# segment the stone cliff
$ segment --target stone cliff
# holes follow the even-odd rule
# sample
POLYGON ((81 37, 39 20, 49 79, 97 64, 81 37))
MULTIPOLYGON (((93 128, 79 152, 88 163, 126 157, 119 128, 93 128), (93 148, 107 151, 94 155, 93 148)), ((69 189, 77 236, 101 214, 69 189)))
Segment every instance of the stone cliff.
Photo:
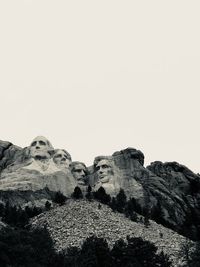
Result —
POLYGON ((67 151, 54 150, 47 139, 43 137, 38 137, 33 140, 32 145, 23 149, 15 146, 8 142, 0 142, 0 186, 0 190, 5 191, 13 190, 28 191, 36 191, 42 189, 47 188, 52 191, 61 191, 65 196, 70 196, 76 186, 76 182, 68 168, 68 164, 70 156, 67 151), (51 153, 53 153, 53 157, 51 157, 51 153))
MULTIPOLYGON (((20 199, 19 203, 23 202, 23 192, 39 192, 47 188, 51 191, 60 191, 67 196, 71 196, 75 186, 79 186, 85 192, 89 183, 94 191, 102 186, 112 196, 116 196, 120 188, 123 188, 127 196, 135 199, 137 213, 138 212, 193 239, 200 239, 200 176, 194 173, 184 166, 175 162, 164 163, 157 161, 144 168, 144 156, 141 151, 131 148, 116 152, 111 156, 99 156, 94 159, 94 165, 87 168, 84 163, 78 162, 72 162, 69 153, 64 150, 55 150, 47 139, 43 137, 36 137, 29 147, 23 148, 18 147, 8 142, 0 141, 0 192, 13 192, 17 196, 19 191, 21 191, 20 199)), ((34 194, 31 193, 32 199, 34 194)))

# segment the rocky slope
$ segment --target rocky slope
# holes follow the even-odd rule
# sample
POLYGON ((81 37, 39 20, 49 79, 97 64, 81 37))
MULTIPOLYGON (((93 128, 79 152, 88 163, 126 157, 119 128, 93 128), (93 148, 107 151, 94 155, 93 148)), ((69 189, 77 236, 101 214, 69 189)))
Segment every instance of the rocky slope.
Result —
MULTIPOLYGON (((138 211, 144 214, 147 212, 150 217, 170 228, 195 240, 200 239, 200 176, 194 173, 186 167, 175 162, 170 162, 164 163, 157 161, 146 167, 143 166, 144 162, 144 156, 142 152, 133 148, 129 148, 121 151, 115 152, 112 156, 114 163, 114 174, 120 182, 121 187, 125 190, 126 195, 135 199, 138 207, 138 211)), ((90 169, 92 174, 90 179, 92 184, 95 182, 95 170, 90 169)))
POLYGON ((142 223, 133 222, 126 218, 123 214, 115 213, 107 206, 102 204, 99 208, 99 203, 94 201, 90 202, 84 200, 74 201, 69 199, 66 204, 39 215, 32 220, 32 227, 41 227, 46 226, 55 242, 55 247, 59 250, 63 250, 70 246, 80 246, 86 238, 92 235, 105 238, 111 247, 117 240, 121 238, 125 240, 127 235, 134 237, 141 237, 145 240, 152 242, 159 248, 159 251, 163 251, 170 256, 173 261, 173 266, 180 266, 181 261, 180 254, 179 256, 181 245, 185 243, 185 238, 179 235, 175 232, 164 227, 152 221, 151 220, 148 228, 142 223))
MULTIPOLYGON (((194 173, 184 166, 175 162, 164 163, 157 161, 144 168, 144 154, 140 151, 132 148, 128 148, 121 151, 115 152, 108 160, 113 163, 109 167, 112 171, 112 176, 120 187, 123 188, 127 196, 135 199, 138 212, 147 213, 152 219, 157 221, 172 229, 193 239, 200 239, 200 176, 194 173)), ((47 187, 52 191, 62 191, 66 196, 70 196, 76 184, 73 179, 72 173, 60 171, 56 170, 50 173, 41 173, 36 170, 24 169, 30 159, 29 148, 31 147, 20 148, 8 142, 0 141, 0 191, 13 191, 16 196, 19 191, 26 192, 37 192, 47 187)), ((98 171, 94 161, 94 165, 88 168, 87 176, 83 178, 89 185, 94 186, 98 179, 98 171)), ((19 202, 24 198, 21 196, 19 202)))

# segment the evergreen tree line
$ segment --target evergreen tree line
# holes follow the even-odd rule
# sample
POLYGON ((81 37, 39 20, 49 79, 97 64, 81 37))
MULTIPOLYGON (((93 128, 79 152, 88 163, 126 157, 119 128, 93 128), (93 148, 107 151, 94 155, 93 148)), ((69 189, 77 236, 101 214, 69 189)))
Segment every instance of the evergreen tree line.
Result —
MULTIPOLYGON (((150 209, 148 206, 148 203, 143 207, 140 206, 134 198, 127 199, 127 197, 123 189, 120 189, 119 193, 115 197, 111 197, 110 195, 106 193, 105 189, 101 186, 96 192, 92 192, 91 186, 89 184, 85 198, 90 201, 94 199, 98 201, 111 207, 114 212, 119 212, 125 214, 125 216, 133 221, 138 222, 143 222, 147 228, 149 225, 149 219, 155 220, 157 223, 161 224, 166 227, 177 231, 176 227, 174 227, 164 219, 164 215, 162 211, 161 203, 158 201, 157 205, 150 209), (138 214, 144 216, 144 219, 138 216, 138 214)), ((198 219, 195 212, 191 209, 191 216, 187 216, 187 217, 182 229, 177 232, 184 235, 194 240, 199 240, 200 238, 198 234, 200 231, 200 226, 198 222, 198 219), (196 233, 193 235, 190 234, 190 228, 193 222, 195 225, 197 230, 199 229, 199 231, 194 231, 196 233)), ((84 197, 80 188, 76 187, 72 195, 73 199, 80 199, 84 198, 84 197)))
POLYGON ((131 238, 127 236, 126 242, 121 239, 116 242, 112 248, 109 248, 108 244, 106 240, 102 238, 97 238, 95 235, 86 239, 81 248, 74 247, 68 248, 63 257, 63 267, 102 267, 122 267, 120 266, 129 267, 155 267, 159 266, 166 267, 171 266, 171 263, 168 257, 162 252, 160 254, 156 254, 157 249, 154 244, 147 241, 145 241, 140 238, 131 238))
MULTIPOLYGON (((123 189, 120 190, 116 197, 112 197, 106 193, 104 188, 100 186, 99 191, 93 192, 89 185, 85 198, 89 201, 96 200, 111 207, 114 212, 118 212, 123 213, 129 218, 133 221, 139 221, 139 219, 136 212, 142 213, 134 198, 128 200, 125 194, 123 189)), ((31 207, 26 206, 23 210, 21 207, 15 206, 10 205, 8 201, 5 205, 0 203, 0 216, 2 221, 12 226, 19 227, 23 227, 28 224, 30 218, 38 215, 43 212, 51 209, 51 203, 48 201, 45 202, 45 208, 31 207)), ((68 198, 59 191, 54 194, 52 198, 52 202, 62 205, 64 204, 68 198)), ((74 191, 71 198, 78 199, 83 199, 84 197, 82 192, 79 187, 75 187, 74 191)))
POLYGON ((25 209, 20 208, 22 207, 12 206, 10 205, 8 201, 4 206, 4 204, 0 204, 0 216, 2 221, 7 224, 13 227, 25 227, 28 223, 30 218, 31 218, 40 214, 43 210, 40 208, 35 207, 31 208, 27 206, 25 209))
MULTIPOLYGON (((81 248, 72 247, 67 249, 64 253, 56 253, 53 247, 53 242, 46 229, 37 229, 33 230, 27 227, 29 219, 41 213, 44 209, 27 207, 23 210, 19 207, 11 207, 7 201, 5 206, 0 203, 0 218, 10 226, 1 229, 0 234, 0 266, 4 267, 35 267, 50 266, 79 267, 121 266, 127 267, 154 266, 171 266, 168 257, 162 253, 158 255, 156 254, 156 247, 152 244, 139 238, 131 238, 127 237, 127 243, 122 240, 117 241, 112 249, 109 248, 106 240, 95 237, 88 238, 83 244, 81 248)), ((101 203, 109 205, 115 211, 122 212, 129 217, 138 208, 134 199, 127 200, 123 190, 120 191, 116 198, 111 198, 102 187, 96 192, 92 192, 91 187, 88 187, 88 191, 85 197, 90 201, 95 198, 101 203)), ((185 258, 186 266, 191 267, 200 267, 200 242, 198 242, 193 250, 189 243, 182 247, 182 256, 185 258)), ((52 199, 55 203, 64 204, 67 198, 61 193, 57 192, 52 199)), ((72 198, 81 199, 83 195, 80 188, 75 188, 72 198)), ((47 200, 44 210, 49 210, 52 204, 47 200)))
MULTIPOLYGON (((86 239, 81 248, 75 247, 70 247, 64 252, 57 253, 53 246, 53 242, 46 228, 36 229, 24 228, 25 223, 23 221, 26 216, 22 216, 23 212, 20 208, 10 207, 7 202, 5 207, 0 204, 0 214, 5 216, 7 222, 10 226, 2 228, 0 231, 0 267, 44 267, 48 266, 61 267, 108 267, 112 266, 121 267, 121 266, 128 267, 149 267, 158 266, 163 267, 172 266, 167 256, 162 253, 156 254, 157 248, 151 243, 140 238, 133 238, 127 237, 127 241, 120 240, 115 243, 113 248, 109 248, 106 240, 93 236, 86 239), (8 209, 12 210, 12 216, 5 215, 5 211, 9 214, 8 209), (22 221, 24 223, 18 223, 22 221)), ((185 259, 186 266, 191 267, 200 267, 200 241, 191 251, 191 245, 189 241, 182 249, 182 255, 185 259)), ((35 208, 25 208, 26 212, 29 213, 29 218, 36 215, 42 210, 35 208)))
POLYGON ((64 252, 57 253, 53 247, 53 242, 48 232, 45 228, 32 230, 18 228, 14 230, 11 228, 6 228, 0 231, 0 267, 45 267, 49 266, 58 267, 113 267, 111 266, 120 267, 122 266, 127 267, 155 267, 160 266, 165 267, 172 266, 167 256, 162 253, 156 254, 157 248, 152 244, 150 242, 144 241, 140 238, 131 238, 127 237, 127 242, 120 240, 114 244, 113 248, 109 248, 107 241, 102 238, 98 238, 94 236, 87 238, 83 243, 81 248, 75 247, 70 247, 64 252))
MULTIPOLYGON (((93 236, 86 239, 81 248, 75 247, 70 247, 64 252, 57 253, 54 248, 54 243, 49 234, 46 228, 36 229, 31 229, 28 225, 29 219, 41 213, 43 210, 35 207, 33 208, 26 207, 23 211, 20 207, 12 206, 7 202, 5 206, 1 204, 0 207, 0 215, 7 226, 2 228, 0 231, 0 267, 44 267, 48 266, 61 267, 105 267, 109 266, 140 267, 145 266, 149 267, 158 266, 170 266, 170 263, 167 257, 162 253, 159 255, 156 254, 156 247, 152 244, 139 238, 127 238, 127 243, 122 240, 117 241, 112 249, 110 249, 106 240, 93 236)), ((54 197, 53 201, 62 205, 66 199, 60 192, 57 192, 54 197)), ((100 189, 95 197, 103 203, 106 204, 105 198, 108 196, 104 195, 105 190, 100 189), (100 197, 102 193, 103 198, 100 197)), ((74 199, 77 197, 76 192, 79 198, 79 189, 76 189, 73 195, 74 199)), ((47 200, 46 205, 46 209, 51 208, 51 204, 47 200)))
MULTIPOLYGON (((92 200, 96 200, 103 204, 110 206, 113 211, 123 213, 129 218, 133 221, 139 221, 139 219, 136 212, 142 213, 140 208, 138 204, 136 202, 134 198, 127 200, 127 197, 123 189, 120 189, 120 190, 116 197, 112 197, 108 194, 106 192, 104 188, 102 187, 99 188, 98 191, 92 192, 91 186, 88 186, 87 192, 85 196, 86 199, 90 201, 92 200)), ((75 187, 72 197, 75 199, 82 199, 83 197, 82 191, 79 187, 75 187)))

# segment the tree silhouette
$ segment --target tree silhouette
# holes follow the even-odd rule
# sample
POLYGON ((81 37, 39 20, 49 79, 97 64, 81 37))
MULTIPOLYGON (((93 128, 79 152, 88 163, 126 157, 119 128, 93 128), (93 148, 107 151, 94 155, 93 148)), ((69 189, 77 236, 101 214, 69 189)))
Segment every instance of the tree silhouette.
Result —
POLYGON ((51 204, 48 200, 47 202, 46 200, 45 207, 47 211, 51 209, 51 204))
POLYGON ((83 244, 80 252, 79 261, 79 266, 81 267, 85 267, 89 266, 93 267, 103 267, 101 266, 108 267, 112 267, 111 260, 110 252, 107 241, 105 239, 101 238, 97 238, 96 236, 92 236, 92 237, 87 238, 83 244))
POLYGON ((87 192, 85 196, 88 201, 91 201, 92 199, 92 189, 90 185, 89 185, 87 189, 87 192))
POLYGON ((139 219, 138 218, 137 214, 134 209, 134 205, 132 200, 129 200, 126 205, 124 210, 124 214, 125 212, 126 217, 130 218, 130 220, 137 222, 138 222, 139 219))
POLYGON ((120 190, 116 197, 116 201, 117 211, 122 212, 120 213, 124 212, 126 204, 127 204, 127 198, 123 189, 120 189, 120 190))
POLYGON ((73 193, 72 192, 72 197, 75 199, 82 199, 83 197, 82 191, 81 191, 80 187, 76 186, 73 193))
POLYGON ((95 199, 99 201, 104 204, 109 204, 111 200, 111 199, 110 195, 108 195, 103 187, 100 187, 97 191, 93 193, 95 199))
POLYGON ((112 197, 111 201, 109 206, 110 206, 113 211, 116 211, 117 209, 117 205, 116 198, 114 197, 112 197))
POLYGON ((65 203, 67 198, 59 191, 57 192, 56 193, 53 199, 54 202, 59 204, 62 205, 65 203))
POLYGON ((56 266, 56 264, 53 265, 54 261, 56 258, 56 254, 53 247, 53 242, 49 235, 48 231, 45 229, 37 229, 30 231, 26 229, 14 228, 16 229, 9 228, 5 228, 0 231, 0 263, 1 267, 6 267, 10 266, 15 267, 26 267, 31 266, 29 267, 35 266, 39 267, 56 266))

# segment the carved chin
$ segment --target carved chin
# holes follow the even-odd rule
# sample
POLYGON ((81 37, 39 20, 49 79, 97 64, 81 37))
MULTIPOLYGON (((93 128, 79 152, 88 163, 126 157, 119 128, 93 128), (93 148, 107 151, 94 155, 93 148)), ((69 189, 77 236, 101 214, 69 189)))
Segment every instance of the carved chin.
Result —
POLYGON ((59 166, 68 168, 69 166, 70 165, 65 162, 57 162, 56 164, 59 166))
POLYGON ((109 182, 110 178, 107 174, 106 176, 100 177, 100 181, 103 183, 105 183, 109 182))
POLYGON ((81 179, 77 180, 78 184, 81 185, 85 185, 85 181, 83 180, 79 180, 81 179))

